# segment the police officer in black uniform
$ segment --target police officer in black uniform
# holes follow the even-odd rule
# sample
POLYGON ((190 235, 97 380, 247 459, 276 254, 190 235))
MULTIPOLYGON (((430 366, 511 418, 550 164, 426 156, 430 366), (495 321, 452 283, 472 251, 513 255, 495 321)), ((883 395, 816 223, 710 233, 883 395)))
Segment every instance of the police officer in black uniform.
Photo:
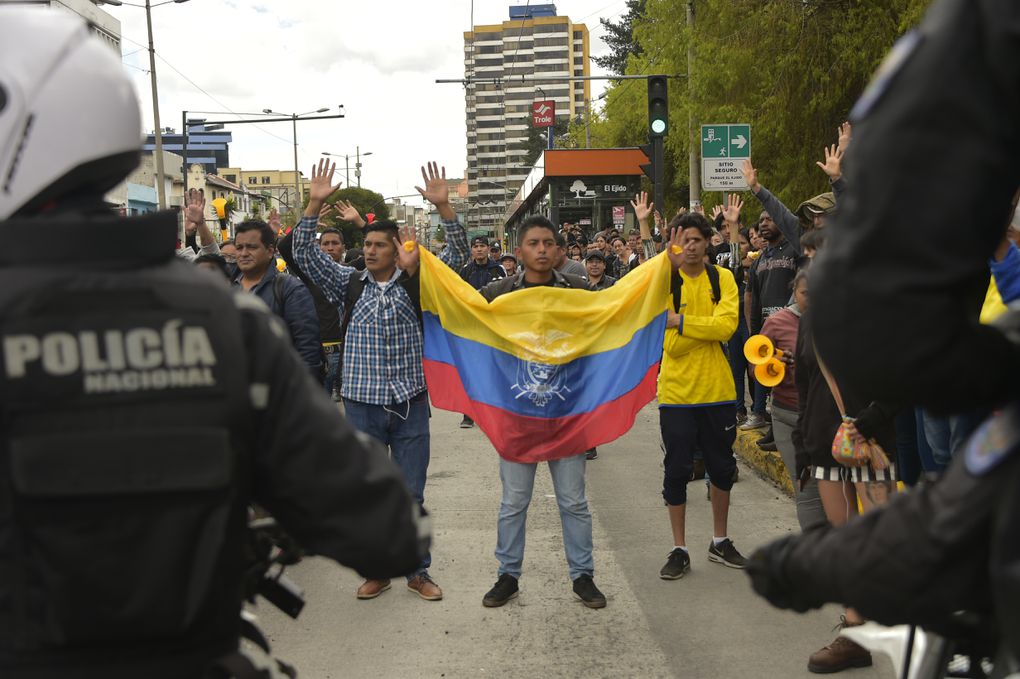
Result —
POLYGON ((116 55, 77 18, 56 10, 0 8, 0 264, 0 676, 6 678, 203 678, 215 660, 238 649, 247 512, 251 500, 265 507, 308 552, 328 556, 370 577, 384 578, 412 571, 428 543, 428 530, 399 473, 379 448, 355 433, 307 373, 278 320, 255 297, 232 292, 221 279, 174 258, 177 223, 170 213, 127 219, 113 217, 101 198, 139 162, 141 127, 137 99, 116 55))
POLYGON ((946 635, 988 643, 998 678, 1020 669, 1020 318, 1013 309, 998 328, 978 324, 978 314, 989 280, 988 261, 1008 222, 1011 199, 1020 181, 1020 4, 1007 0, 936 0, 921 26, 899 42, 853 111, 855 139, 847 158, 848 192, 829 231, 827 247, 813 266, 814 329, 818 347, 840 384, 851 390, 948 410, 986 404, 1001 410, 977 430, 941 481, 907 493, 837 530, 826 525, 774 543, 754 554, 747 568, 757 591, 778 606, 803 611, 831 601, 853 606, 863 615, 884 624, 919 624, 946 635))

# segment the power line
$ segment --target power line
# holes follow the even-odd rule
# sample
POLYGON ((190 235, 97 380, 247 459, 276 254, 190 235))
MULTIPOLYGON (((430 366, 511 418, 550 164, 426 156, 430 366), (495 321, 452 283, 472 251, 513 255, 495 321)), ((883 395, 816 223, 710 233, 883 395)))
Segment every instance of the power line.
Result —
MULTIPOLYGON (((165 64, 187 82, 218 105, 234 116, 240 118, 242 115, 234 111, 225 104, 209 93, 169 62, 157 51, 156 56, 165 64)), ((266 134, 292 146, 293 141, 279 136, 258 125, 254 125, 255 128, 266 134)), ((148 47, 129 38, 122 36, 125 40, 141 47, 147 51, 148 47)))

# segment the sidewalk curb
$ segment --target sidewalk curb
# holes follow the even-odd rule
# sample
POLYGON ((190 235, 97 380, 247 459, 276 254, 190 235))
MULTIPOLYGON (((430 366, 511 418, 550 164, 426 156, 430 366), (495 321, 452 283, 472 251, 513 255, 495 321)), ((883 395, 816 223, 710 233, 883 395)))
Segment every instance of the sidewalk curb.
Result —
POLYGON ((738 431, 737 439, 734 445, 734 452, 750 466, 761 477, 770 481, 789 496, 793 498, 793 487, 785 465, 778 452, 762 451, 755 442, 764 434, 765 430, 738 431))

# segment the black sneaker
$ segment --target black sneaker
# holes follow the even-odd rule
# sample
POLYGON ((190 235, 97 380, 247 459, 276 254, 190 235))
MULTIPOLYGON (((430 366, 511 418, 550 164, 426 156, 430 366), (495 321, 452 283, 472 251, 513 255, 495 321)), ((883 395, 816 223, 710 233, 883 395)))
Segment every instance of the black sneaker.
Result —
POLYGON ((474 428, 474 423, 472 419, 466 415, 464 415, 462 421, 459 426, 462 428, 474 428))
POLYGON ((593 581, 592 576, 585 574, 573 581, 573 591, 586 607, 593 608, 602 608, 606 606, 606 599, 602 592, 598 590, 593 581))
POLYGON ((500 607, 507 603, 509 600, 517 597, 519 591, 517 578, 507 574, 501 574, 492 588, 483 596, 483 606, 488 607, 500 607))
POLYGON ((670 553, 666 563, 660 571, 660 578, 668 580, 675 580, 681 578, 690 571, 690 558, 688 552, 682 549, 674 548, 670 553))
POLYGON ((598 458, 598 453, 596 448, 593 448, 586 451, 586 460, 594 460, 598 458))
POLYGON ((709 553, 709 560, 736 569, 743 569, 746 563, 746 559, 737 550, 731 540, 727 539, 717 546, 714 541, 710 544, 709 553))
POLYGON ((758 439, 755 443, 759 446, 766 444, 771 444, 775 442, 774 435, 774 431, 772 427, 770 427, 765 435, 758 439))

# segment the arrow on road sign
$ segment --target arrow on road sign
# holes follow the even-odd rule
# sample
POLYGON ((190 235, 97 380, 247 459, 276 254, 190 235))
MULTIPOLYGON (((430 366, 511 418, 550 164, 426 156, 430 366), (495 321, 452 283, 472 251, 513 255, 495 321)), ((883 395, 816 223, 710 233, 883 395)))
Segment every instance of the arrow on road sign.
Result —
POLYGON ((743 149, 747 144, 747 140, 741 133, 731 140, 731 143, 739 149, 743 149))

